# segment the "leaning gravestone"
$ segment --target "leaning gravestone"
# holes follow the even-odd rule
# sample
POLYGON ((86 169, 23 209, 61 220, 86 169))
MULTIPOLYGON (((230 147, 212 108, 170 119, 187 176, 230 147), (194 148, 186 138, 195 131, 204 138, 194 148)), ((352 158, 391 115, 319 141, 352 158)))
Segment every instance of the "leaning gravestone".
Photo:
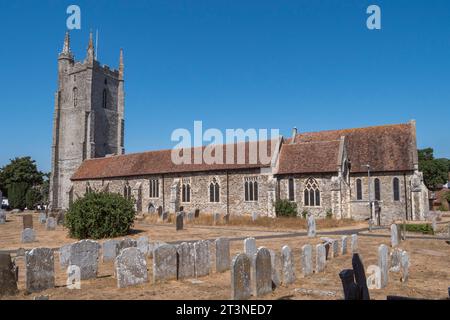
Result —
POLYGON ((47 215, 46 214, 44 211, 42 211, 39 213, 39 217, 38 219, 40 224, 45 224, 47 219, 47 215))
POLYGON ((281 253, 282 271, 282 275, 283 279, 282 281, 283 285, 288 285, 294 282, 296 278, 295 273, 294 263, 294 259, 292 251, 289 246, 285 245, 282 249, 281 253))
POLYGON ((398 246, 400 241, 400 236, 398 228, 396 224, 392 224, 390 228, 391 232, 391 246, 394 248, 398 246))
POLYGON ((401 260, 402 250, 398 248, 394 248, 391 253, 390 256, 390 267, 389 271, 394 272, 400 272, 401 268, 401 260))
POLYGON ((314 216, 311 214, 309 215, 308 216, 307 222, 308 232, 308 237, 315 237, 316 235, 316 224, 314 216))
POLYGON ((195 263, 194 244, 184 242, 177 246, 178 264, 178 270, 177 279, 182 280, 188 278, 193 278, 195 275, 195 263))
POLYGON ((129 238, 125 238, 119 241, 118 242, 116 246, 116 254, 115 256, 116 258, 119 254, 120 256, 121 251, 127 248, 133 247, 137 247, 137 241, 129 238))
POLYGON ((153 283, 157 283, 162 282, 168 280, 177 279, 177 251, 174 245, 165 244, 158 247, 153 251, 153 283))
POLYGON ((357 234, 353 234, 351 237, 351 250, 352 254, 357 253, 358 251, 358 236, 357 234))
POLYGON ((230 269, 230 250, 229 239, 225 238, 219 238, 215 240, 216 258, 216 272, 222 272, 226 271, 230 269))
POLYGON ((146 257, 149 253, 149 239, 147 236, 143 236, 137 239, 137 247, 142 254, 146 257))
POLYGON ((302 245, 301 254, 302 272, 305 277, 309 276, 313 273, 312 258, 312 246, 309 244, 307 244, 303 246, 302 245))
POLYGON ((12 262, 10 254, 4 253, 0 253, 0 296, 5 295, 14 295, 18 293, 17 281, 16 274, 16 265, 12 262))
POLYGON ((0 208, 0 224, 5 224, 6 222, 6 212, 4 211, 0 208))
POLYGON ((118 288, 123 288, 142 284, 148 281, 147 265, 146 261, 145 256, 139 249, 134 247, 123 249, 120 255, 116 258, 115 263, 115 272, 117 280, 117 284, 118 288))
POLYGON ((36 238, 36 234, 34 230, 30 228, 27 228, 23 230, 21 235, 22 241, 22 243, 30 243, 35 242, 36 238))
POLYGON ((98 267, 99 249, 100 245, 96 242, 91 240, 83 240, 78 242, 71 245, 70 250, 69 265, 74 265, 80 268, 81 280, 94 279, 97 277, 98 267))
POLYGON ((262 296, 272 292, 272 271, 271 258, 270 251, 266 248, 262 247, 257 250, 257 252, 255 255, 255 266, 254 271, 251 272, 252 291, 254 296, 262 296))
POLYGON ((251 295, 250 278, 250 274, 251 264, 250 260, 246 254, 241 253, 234 257, 232 262, 231 271, 231 300, 242 300, 249 299, 251 295))
POLYGON ((184 217, 183 212, 179 212, 176 216, 176 231, 183 230, 183 219, 184 217))
POLYGON ((23 230, 26 229, 33 229, 33 218, 31 214, 27 214, 22 216, 23 222, 23 230))
POLYGON ((106 262, 115 260, 116 256, 116 251, 117 246, 120 241, 115 239, 111 239, 104 242, 103 243, 102 248, 103 262, 106 262))
POLYGON ((379 246, 378 251, 378 267, 380 268, 381 272, 381 288, 383 288, 387 286, 388 280, 388 269, 389 271, 388 262, 388 247, 383 244, 379 246))
POLYGON ((268 250, 270 251, 271 259, 272 279, 272 283, 275 288, 280 286, 281 282, 281 275, 280 270, 281 272, 281 263, 280 256, 273 250, 268 250))
POLYGON ((54 231, 56 228, 56 221, 54 217, 48 217, 46 221, 46 230, 50 231, 54 231))
POLYGON ((326 249, 324 244, 317 244, 316 247, 316 273, 324 272, 326 264, 326 249))
POLYGON ((194 243, 194 253, 195 277, 201 277, 209 275, 211 263, 209 241, 203 240, 194 243))
POLYGON ((405 251, 403 251, 401 257, 401 274, 402 272, 401 281, 404 283, 408 281, 409 277, 409 272, 410 262, 408 253, 405 251))
POLYGON ((71 244, 70 244, 62 246, 59 250, 59 260, 61 268, 66 268, 69 266, 70 258, 70 252, 71 244))
POLYGON ((32 292, 37 292, 52 288, 55 286, 54 261, 54 257, 52 249, 46 248, 35 248, 25 254, 26 276, 26 291, 31 293, 32 292))
POLYGON ((342 236, 341 241, 341 255, 346 255, 347 253, 347 249, 348 237, 346 236, 342 236))

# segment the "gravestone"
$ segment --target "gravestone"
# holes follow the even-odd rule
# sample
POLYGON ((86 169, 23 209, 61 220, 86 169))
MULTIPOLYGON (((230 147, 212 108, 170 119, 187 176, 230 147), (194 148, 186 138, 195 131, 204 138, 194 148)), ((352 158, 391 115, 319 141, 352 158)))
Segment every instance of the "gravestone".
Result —
POLYGON ((348 237, 346 236, 342 236, 341 241, 341 255, 346 255, 347 253, 348 237))
POLYGON ((356 284, 359 288, 360 295, 362 300, 370 300, 369 290, 368 290, 366 277, 363 263, 359 254, 355 253, 352 257, 352 267, 354 272, 354 276, 356 284))
POLYGON ((127 248, 136 247, 137 247, 137 241, 129 238, 125 238, 123 239, 118 241, 116 247, 115 259, 119 254, 120 256, 121 251, 127 248))
POLYGON ((390 267, 389 271, 394 272, 400 272, 401 268, 401 260, 402 250, 398 248, 394 248, 391 252, 390 257, 390 267))
POLYGON ((50 231, 54 231, 56 228, 56 221, 54 217, 48 217, 46 221, 46 230, 50 231))
POLYGON ((435 214, 432 218, 432 229, 435 234, 437 230, 437 218, 435 214))
POLYGON ((176 216, 176 231, 178 231, 183 230, 183 212, 179 212, 176 216))
POLYGON ((189 212, 187 215, 187 221, 188 221, 190 222, 194 220, 194 214, 193 212, 189 212))
POLYGON ((177 259, 178 263, 178 267, 177 280, 181 280, 195 277, 195 263, 194 244, 184 242, 177 246, 176 245, 178 258, 177 259))
POLYGON ((6 212, 0 208, 0 224, 5 224, 6 222, 6 212))
POLYGON ((401 255, 401 275, 402 273, 401 280, 404 284, 405 283, 408 281, 409 277, 409 272, 410 262, 408 253, 405 251, 403 251, 401 255))
POLYGON ((379 246, 378 251, 378 265, 380 269, 381 273, 381 288, 383 288, 387 286, 388 280, 388 272, 389 268, 388 263, 388 247, 383 244, 379 246))
POLYGON ((331 252, 330 248, 331 246, 329 242, 327 242, 323 244, 325 249, 325 256, 326 260, 327 260, 331 259, 331 255, 330 250, 331 252))
POLYGON ((258 213, 254 212, 252 214, 252 220, 253 222, 257 220, 258 218, 258 213))
POLYGON ((34 230, 30 228, 27 228, 22 231, 21 238, 22 243, 31 243, 36 241, 36 234, 34 230))
POLYGON ((82 240, 75 243, 70 246, 69 265, 74 265, 79 267, 80 269, 81 280, 95 279, 97 276, 98 268, 99 250, 100 246, 97 242, 90 240, 82 240))
POLYGON ((137 239, 137 247, 142 254, 146 257, 148 256, 149 252, 149 239, 147 236, 143 236, 137 239))
POLYGON ((210 254, 209 241, 205 240, 201 240, 194 243, 194 254, 195 276, 196 278, 206 276, 210 274, 210 269, 211 263, 210 254))
POLYGON ((163 222, 167 222, 168 220, 169 213, 166 211, 164 211, 161 216, 162 223, 163 222))
POLYGON ((257 250, 254 260, 255 258, 254 266, 255 266, 251 272, 251 279, 253 295, 256 296, 262 296, 272 292, 272 271, 271 256, 270 251, 266 248, 262 247, 257 250))
POLYGON ((28 229, 33 229, 33 218, 31 214, 27 214, 22 216, 23 224, 23 230, 28 229))
POLYGON ((154 250, 163 245, 167 245, 167 243, 160 241, 156 241, 152 242, 149 242, 149 256, 153 257, 153 254, 154 250))
POLYGON ((309 244, 307 244, 302 246, 301 251, 301 256, 302 272, 304 277, 306 277, 312 274, 313 273, 312 256, 312 246, 309 244))
POLYGON ((200 213, 200 209, 195 209, 194 216, 194 218, 199 218, 200 213))
POLYGON ((39 217, 38 219, 40 224, 45 224, 47 219, 47 215, 46 214, 44 211, 42 211, 39 213, 39 217))
POLYGON ((324 244, 317 244, 316 247, 316 273, 324 272, 326 264, 326 249, 324 244))
POLYGON ((117 280, 117 284, 118 288, 123 288, 142 284, 148 281, 147 265, 145 256, 139 249, 134 247, 123 249, 120 255, 116 258, 115 263, 115 272, 117 280))
POLYGON ((339 253, 339 244, 338 240, 334 239, 331 243, 331 248, 332 258, 334 258, 338 257, 339 253))
POLYGON ((398 246, 400 242, 400 236, 398 228, 396 224, 392 224, 390 228, 391 232, 391 246, 394 248, 398 246))
POLYGON ((256 252, 257 252, 256 242, 255 238, 246 238, 244 241, 244 253, 247 254, 253 265, 256 252))
POLYGON ((4 253, 0 253, 0 296, 5 295, 14 295, 18 293, 17 281, 16 272, 16 267, 11 258, 10 254, 4 253))
POLYGON ((59 261, 61 268, 65 269, 66 268, 69 266, 70 258, 70 252, 71 244, 66 244, 68 245, 63 245, 59 250, 59 261))
POLYGON ((309 214, 307 220, 308 237, 315 237, 316 235, 316 224, 314 216, 315 215, 309 214))
POLYGON ((159 206, 157 210, 158 217, 161 218, 162 218, 163 210, 161 206, 159 206))
POLYGON ((216 260, 215 258, 216 266, 216 272, 220 273, 226 271, 230 269, 230 250, 229 239, 225 238, 218 238, 215 242, 216 260))
POLYGON ((246 254, 241 253, 237 255, 233 258, 231 269, 231 300, 244 300, 249 299, 251 295, 250 278, 251 263, 250 260, 246 254))
POLYGON ((289 246, 286 245, 282 247, 281 255, 282 271, 282 281, 283 285, 288 285, 292 283, 296 280, 294 264, 294 259, 292 251, 289 246))
POLYGON ((64 225, 65 219, 65 212, 64 210, 60 210, 60 212, 59 210, 56 216, 56 221, 57 225, 64 225))
POLYGON ((223 220, 225 224, 228 224, 230 220, 230 213, 228 213, 224 215, 223 220))
POLYGON ((358 236, 357 234, 353 234, 351 237, 351 250, 352 254, 357 253, 358 251, 358 236))
POLYGON ((213 224, 216 225, 219 223, 220 219, 220 214, 218 213, 214 213, 213 216, 213 224))
POLYGON ((281 282, 281 263, 280 256, 273 250, 268 250, 270 251, 271 259, 272 279, 272 286, 275 288, 280 286, 281 282))
POLYGON ((46 248, 36 248, 29 251, 25 253, 26 277, 26 291, 30 293, 42 291, 51 288, 55 287, 54 259, 54 255, 52 249, 46 248))
POLYGON ((177 251, 174 245, 165 244, 158 247, 153 251, 153 283, 163 282, 167 280, 177 279, 177 251))
POLYGON ((102 256, 103 262, 105 262, 114 261, 116 257, 117 246, 120 241, 115 239, 109 239, 111 240, 106 240, 102 245, 102 256))

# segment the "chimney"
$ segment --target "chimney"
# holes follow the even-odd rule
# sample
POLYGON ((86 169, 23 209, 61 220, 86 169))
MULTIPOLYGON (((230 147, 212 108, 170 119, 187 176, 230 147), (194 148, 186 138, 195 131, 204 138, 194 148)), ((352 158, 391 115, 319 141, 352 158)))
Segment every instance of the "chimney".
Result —
POLYGON ((297 134, 297 129, 295 126, 292 131, 292 135, 291 144, 294 144, 295 142, 295 141, 297 134))

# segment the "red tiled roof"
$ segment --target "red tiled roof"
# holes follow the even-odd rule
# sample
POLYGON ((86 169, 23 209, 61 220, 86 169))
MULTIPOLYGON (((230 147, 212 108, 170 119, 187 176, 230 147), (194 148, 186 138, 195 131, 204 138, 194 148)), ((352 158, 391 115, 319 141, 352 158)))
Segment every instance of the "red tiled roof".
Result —
POLYGON ((322 141, 303 143, 287 144, 283 144, 280 155, 279 163, 278 174, 305 173, 313 173, 336 172, 338 169, 337 165, 338 163, 339 149, 340 141, 334 140, 336 141, 322 141))

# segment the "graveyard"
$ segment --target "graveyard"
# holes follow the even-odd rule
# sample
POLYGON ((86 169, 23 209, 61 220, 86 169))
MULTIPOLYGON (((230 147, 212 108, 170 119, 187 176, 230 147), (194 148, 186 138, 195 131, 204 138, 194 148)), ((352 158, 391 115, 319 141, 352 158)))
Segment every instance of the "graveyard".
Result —
POLYGON ((406 240, 400 240, 396 229, 385 228, 369 231, 366 223, 350 221, 337 223, 318 221, 302 223, 304 227, 273 221, 275 227, 250 219, 234 224, 234 217, 220 217, 220 223, 205 213, 196 218, 187 214, 158 219, 153 217, 137 217, 129 236, 110 239, 78 241, 69 237, 67 230, 60 224, 49 225, 49 218, 44 222, 41 214, 30 211, 21 213, 7 213, 5 224, 0 224, 0 252, 9 253, 17 271, 17 293, 0 295, 0 299, 17 300, 30 300, 44 296, 52 300, 74 299, 79 300, 105 299, 150 300, 227 300, 232 299, 343 300, 344 295, 340 272, 352 268, 352 252, 358 253, 369 278, 368 266, 379 266, 381 270, 381 288, 369 290, 371 299, 384 300, 390 295, 424 299, 446 299, 450 276, 450 251, 448 229, 449 217, 444 215, 437 224, 435 236, 406 232, 406 240), (67 280, 75 275, 69 269, 75 265, 82 266, 80 272, 81 280, 79 289, 69 287, 67 280), (407 259, 404 266, 403 257, 407 259))

